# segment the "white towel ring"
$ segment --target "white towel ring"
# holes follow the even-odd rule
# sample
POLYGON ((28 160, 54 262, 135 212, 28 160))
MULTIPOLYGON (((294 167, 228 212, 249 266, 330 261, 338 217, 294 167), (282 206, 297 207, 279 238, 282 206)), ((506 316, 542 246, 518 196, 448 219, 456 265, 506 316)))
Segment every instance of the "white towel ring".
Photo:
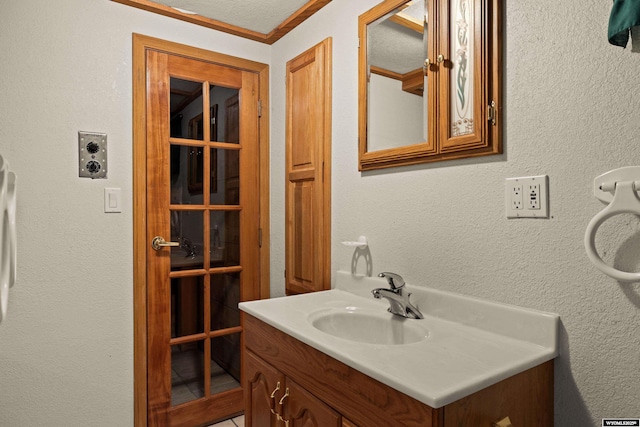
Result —
POLYGON ((607 181, 607 178, 611 178, 613 173, 624 173, 625 178, 628 178, 630 172, 640 172, 640 168, 636 167, 631 167, 611 171, 596 178, 594 191, 597 198, 605 202, 610 201, 609 205, 595 216, 590 222, 587 227, 584 240, 585 247, 588 257, 600 271, 617 280, 625 282, 635 282, 640 281, 640 272, 635 273, 618 270, 609 265, 604 262, 597 252, 595 245, 595 236, 598 229, 606 220, 618 214, 629 213, 640 216, 640 200, 636 195, 636 188, 640 191, 640 181, 637 185, 634 180, 627 180, 622 182, 616 181, 607 181), (613 191, 613 196, 611 199, 611 193, 613 191))

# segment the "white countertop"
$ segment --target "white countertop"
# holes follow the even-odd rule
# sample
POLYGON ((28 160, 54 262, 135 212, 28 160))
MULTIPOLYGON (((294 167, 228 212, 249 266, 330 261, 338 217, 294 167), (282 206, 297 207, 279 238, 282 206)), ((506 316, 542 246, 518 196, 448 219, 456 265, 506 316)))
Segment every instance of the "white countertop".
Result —
POLYGON ((376 287, 388 287, 384 279, 357 276, 338 271, 337 289, 301 295, 240 303, 240 309, 251 315, 359 371, 434 408, 441 407, 514 375, 557 357, 557 335, 559 315, 500 304, 422 287, 406 286, 412 293, 411 300, 421 311, 425 318, 421 320, 406 319, 411 322, 423 322, 429 332, 428 339, 414 343, 401 345, 387 345, 360 343, 335 337, 316 329, 308 319, 309 314, 321 309, 355 307, 385 311, 388 306, 387 300, 375 300, 369 292, 376 287))

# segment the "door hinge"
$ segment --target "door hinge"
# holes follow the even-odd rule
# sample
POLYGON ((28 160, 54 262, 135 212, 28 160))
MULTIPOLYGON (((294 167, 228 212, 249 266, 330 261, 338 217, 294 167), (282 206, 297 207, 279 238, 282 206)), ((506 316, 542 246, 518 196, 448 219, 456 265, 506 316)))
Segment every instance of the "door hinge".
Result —
POLYGON ((262 101, 260 100, 258 100, 258 106, 257 104, 258 113, 258 117, 262 117, 262 101))
POLYGON ((262 230, 263 229, 259 228, 258 233, 258 240, 259 248, 263 247, 262 246, 262 230))
POLYGON ((491 101, 491 102, 488 107, 487 120, 492 123, 490 124, 495 126, 496 124, 496 105, 495 101, 491 101))

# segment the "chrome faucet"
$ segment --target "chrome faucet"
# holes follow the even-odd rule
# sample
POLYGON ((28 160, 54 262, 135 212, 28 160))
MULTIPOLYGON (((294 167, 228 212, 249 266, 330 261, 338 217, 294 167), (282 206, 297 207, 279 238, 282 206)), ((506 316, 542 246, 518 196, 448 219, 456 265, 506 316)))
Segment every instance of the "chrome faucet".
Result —
POLYGON ((371 291, 375 299, 386 298, 390 304, 388 311, 394 314, 408 318, 419 319, 423 319, 424 317, 420 311, 409 300, 411 293, 404 291, 405 282, 401 276, 397 274, 389 272, 383 272, 378 275, 378 277, 383 277, 387 279, 390 288, 378 288, 371 291))

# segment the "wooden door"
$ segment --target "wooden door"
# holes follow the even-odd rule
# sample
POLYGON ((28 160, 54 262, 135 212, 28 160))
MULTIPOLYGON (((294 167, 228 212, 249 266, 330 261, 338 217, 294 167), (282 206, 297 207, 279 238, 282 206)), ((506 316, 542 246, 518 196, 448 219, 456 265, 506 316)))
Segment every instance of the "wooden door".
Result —
POLYGON ((331 218, 330 196, 331 183, 331 40, 330 37, 287 63, 286 170, 286 224, 285 273, 287 294, 316 291, 330 288, 330 268, 331 218))
POLYGON ((148 243, 158 236, 176 246, 153 248, 150 243, 147 250, 147 387, 149 426, 197 426, 239 413, 244 409, 240 373, 240 347, 243 329, 238 309, 238 302, 260 298, 259 266, 258 93, 258 74, 200 60, 149 50, 146 54, 147 72, 146 114, 147 118, 146 234, 148 243), (234 97, 238 99, 238 108, 231 111, 235 116, 226 120, 219 119, 225 101, 234 97), (225 140, 218 135, 236 135, 230 140, 225 140), (224 133, 217 128, 222 123, 227 123, 224 133))

